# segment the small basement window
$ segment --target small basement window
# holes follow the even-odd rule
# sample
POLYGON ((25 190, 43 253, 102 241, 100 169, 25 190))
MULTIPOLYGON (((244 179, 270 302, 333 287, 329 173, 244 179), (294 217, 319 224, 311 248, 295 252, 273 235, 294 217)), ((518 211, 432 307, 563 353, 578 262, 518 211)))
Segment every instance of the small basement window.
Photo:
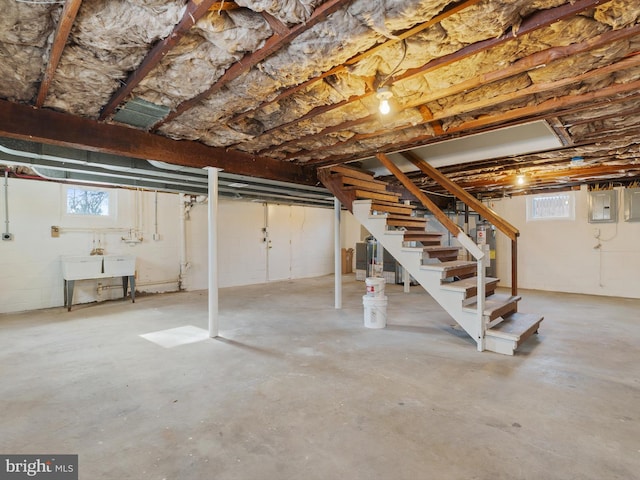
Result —
POLYGON ((107 190, 81 187, 75 186, 68 186, 65 193, 66 205, 65 211, 67 215, 80 215, 104 217, 109 217, 112 213, 113 207, 111 197, 111 192, 107 190))
POLYGON ((527 221, 546 220, 575 220, 575 206, 574 195, 571 193, 557 193, 555 194, 544 194, 527 197, 527 221))
POLYGON ((82 229, 91 228, 113 228, 117 224, 118 210, 118 189, 78 185, 60 184, 60 205, 59 209, 61 225, 66 228, 78 228, 82 229))

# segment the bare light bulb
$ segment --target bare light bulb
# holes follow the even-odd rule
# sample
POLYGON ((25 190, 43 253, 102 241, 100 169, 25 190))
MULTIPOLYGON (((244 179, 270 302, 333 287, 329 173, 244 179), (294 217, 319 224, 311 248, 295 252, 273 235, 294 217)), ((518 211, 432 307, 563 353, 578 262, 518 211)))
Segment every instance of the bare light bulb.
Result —
POLYGON ((523 175, 519 175, 516 177, 516 181, 517 185, 524 185, 525 183, 525 176, 523 175))
POLYGON ((389 88, 383 86, 378 89, 376 95, 380 102, 379 105, 379 110, 382 115, 386 115, 390 113, 391 109, 389 102, 389 100, 393 95, 389 88))
POLYGON ((389 101, 386 99, 382 99, 380 102, 379 106, 379 110, 381 114, 386 115, 390 112, 390 108, 389 101))

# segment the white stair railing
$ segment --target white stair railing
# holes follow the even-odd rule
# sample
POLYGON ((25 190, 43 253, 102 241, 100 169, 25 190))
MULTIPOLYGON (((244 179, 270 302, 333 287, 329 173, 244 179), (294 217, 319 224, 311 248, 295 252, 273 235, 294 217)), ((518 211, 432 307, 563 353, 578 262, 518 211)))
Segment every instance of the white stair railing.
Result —
POLYGON ((486 326, 484 320, 485 292, 485 252, 467 235, 463 232, 460 232, 457 237, 458 242, 473 256, 477 264, 477 291, 476 295, 477 301, 477 335, 476 339, 478 351, 483 351, 485 348, 485 338, 486 326))

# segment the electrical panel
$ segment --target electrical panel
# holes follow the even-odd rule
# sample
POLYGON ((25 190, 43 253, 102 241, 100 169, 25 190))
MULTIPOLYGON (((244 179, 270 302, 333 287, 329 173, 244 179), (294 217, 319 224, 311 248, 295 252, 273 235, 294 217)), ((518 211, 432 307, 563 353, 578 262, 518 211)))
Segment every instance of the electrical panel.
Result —
POLYGON ((636 222, 640 221, 640 188, 626 188, 623 190, 624 194, 624 220, 628 222, 636 222))
POLYGON ((617 222, 617 190, 600 190, 589 192, 589 223, 613 223, 617 222))

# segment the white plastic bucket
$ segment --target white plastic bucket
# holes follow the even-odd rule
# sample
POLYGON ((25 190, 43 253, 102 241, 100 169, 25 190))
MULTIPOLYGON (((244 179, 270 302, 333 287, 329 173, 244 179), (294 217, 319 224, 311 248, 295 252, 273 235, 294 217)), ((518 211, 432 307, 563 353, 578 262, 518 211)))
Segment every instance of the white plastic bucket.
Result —
POLYGON ((365 279, 367 296, 372 297, 383 297, 385 288, 385 279, 382 277, 368 277, 365 279))
POLYGON ((375 328, 377 329, 386 327, 386 320, 387 298, 386 296, 374 297, 365 295, 363 296, 364 316, 364 325, 368 328, 375 328))

